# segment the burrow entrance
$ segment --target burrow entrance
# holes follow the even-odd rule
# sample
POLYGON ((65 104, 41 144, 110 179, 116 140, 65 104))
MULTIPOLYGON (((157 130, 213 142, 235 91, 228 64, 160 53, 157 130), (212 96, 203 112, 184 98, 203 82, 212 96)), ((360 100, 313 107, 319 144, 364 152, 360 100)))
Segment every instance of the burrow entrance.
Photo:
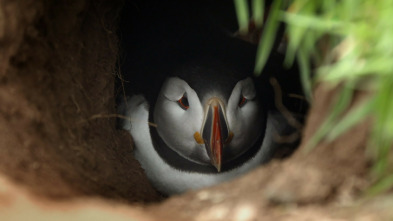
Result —
MULTIPOLYGON (((132 158, 132 139, 129 134, 116 127, 116 102, 115 95, 120 93, 114 81, 119 78, 119 48, 118 29, 124 1, 86 1, 3 1, 0 5, 3 18, 0 22, 0 42, 1 46, 0 75, 0 172, 14 181, 25 186, 34 193, 56 200, 85 196, 96 196, 128 202, 157 202, 164 198, 152 188, 137 161, 132 158)), ((171 217, 175 214, 185 218, 216 205, 235 208, 246 201, 256 206, 257 213, 266 212, 272 203, 294 203, 323 205, 339 200, 341 191, 354 196, 362 186, 348 184, 349 180, 363 180, 368 163, 363 156, 367 128, 365 124, 352 130, 333 143, 323 144, 307 155, 298 150, 289 160, 275 162, 233 182, 212 188, 208 193, 195 192, 171 199, 153 207, 156 212, 171 217)), ((336 92, 321 85, 314 90, 316 99, 310 111, 303 136, 305 141, 309 138, 324 118, 336 92)), ((135 1, 131 3, 137 9, 138 4, 154 4, 135 1)))

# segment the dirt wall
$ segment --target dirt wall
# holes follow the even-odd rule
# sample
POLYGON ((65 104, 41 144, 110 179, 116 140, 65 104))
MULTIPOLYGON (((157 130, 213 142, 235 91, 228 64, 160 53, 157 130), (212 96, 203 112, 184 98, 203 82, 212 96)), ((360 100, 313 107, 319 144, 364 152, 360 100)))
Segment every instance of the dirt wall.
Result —
POLYGON ((114 92, 114 84, 117 53, 117 41, 116 34, 117 16, 122 5, 122 1, 92 1, 84 0, 66 1, 6 0, 0 2, 0 160, 0 171, 15 180, 28 186, 35 192, 52 197, 66 197, 78 195, 100 195, 112 198, 120 198, 130 201, 148 201, 157 198, 156 194, 147 181, 138 163, 132 157, 131 137, 115 129, 115 119, 105 116, 115 113, 114 92))

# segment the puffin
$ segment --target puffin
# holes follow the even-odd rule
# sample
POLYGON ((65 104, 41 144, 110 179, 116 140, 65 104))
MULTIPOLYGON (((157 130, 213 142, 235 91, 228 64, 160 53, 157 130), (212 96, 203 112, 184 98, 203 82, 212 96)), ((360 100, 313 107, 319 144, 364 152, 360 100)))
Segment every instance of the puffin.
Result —
MULTIPOLYGON (((256 46, 232 36, 213 25, 205 22, 198 16, 191 16, 190 9, 183 13, 171 10, 157 20, 159 12, 152 12, 150 20, 144 11, 142 21, 130 23, 130 18, 126 19, 121 32, 122 58, 121 62, 122 84, 121 88, 126 93, 119 93, 118 112, 122 117, 119 124, 121 128, 129 132, 134 142, 134 157, 141 165, 150 181, 157 190, 167 196, 207 187, 231 180, 271 160, 281 144, 275 139, 277 134, 286 133, 293 129, 283 115, 274 108, 274 95, 268 81, 269 74, 263 74, 257 77, 253 74, 256 51, 256 46)), ((277 64, 283 60, 275 62, 273 57, 264 70, 280 71, 277 64)))

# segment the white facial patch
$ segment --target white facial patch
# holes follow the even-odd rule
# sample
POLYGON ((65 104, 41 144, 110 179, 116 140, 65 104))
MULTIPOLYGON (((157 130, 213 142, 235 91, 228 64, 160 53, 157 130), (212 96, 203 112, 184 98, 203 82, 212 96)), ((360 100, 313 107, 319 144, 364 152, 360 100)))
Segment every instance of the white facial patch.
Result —
POLYGON ((207 154, 203 144, 198 144, 194 137, 195 132, 199 132, 203 121, 203 109, 200 101, 195 91, 183 80, 177 77, 173 77, 166 80, 164 83, 157 100, 154 111, 154 120, 157 125, 157 131, 160 136, 167 145, 170 148, 185 158, 197 163, 204 164, 209 164, 210 160, 207 154), (189 108, 185 110, 179 106, 178 100, 182 98, 186 94, 188 100, 189 108))
POLYGON ((228 123, 230 129, 234 135, 232 140, 230 144, 224 148, 229 148, 234 155, 238 155, 245 152, 247 150, 257 141, 260 135, 264 125, 263 118, 263 112, 257 99, 256 98, 256 93, 254 84, 252 78, 246 78, 246 79, 239 81, 235 86, 228 101, 228 107, 226 111, 227 115, 228 123), (239 107, 239 100, 244 97, 247 100, 245 104, 239 107))

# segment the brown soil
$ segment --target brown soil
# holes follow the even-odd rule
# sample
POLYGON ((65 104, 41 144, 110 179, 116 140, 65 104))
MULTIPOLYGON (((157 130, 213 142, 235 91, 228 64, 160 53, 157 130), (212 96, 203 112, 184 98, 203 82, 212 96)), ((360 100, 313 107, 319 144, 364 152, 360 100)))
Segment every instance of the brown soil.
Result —
POLYGON ((149 201, 157 198, 157 194, 149 184, 137 162, 131 157, 132 153, 131 138, 125 133, 115 129, 115 120, 104 115, 115 113, 114 104, 114 77, 117 55, 117 41, 114 33, 118 11, 122 4, 122 1, 61 1, 11 0, 0 2, 0 42, 1 46, 0 77, 0 171, 16 181, 27 185, 35 192, 53 197, 65 197, 87 195, 99 195, 131 201, 149 201))
MULTIPOLYGON (((333 102, 337 90, 319 86, 315 91, 315 101, 309 114, 300 148, 292 157, 284 161, 275 161, 231 182, 207 189, 173 197, 161 203, 143 206, 129 206, 118 202, 150 202, 162 199, 148 182, 139 165, 132 157, 132 140, 128 134, 115 128, 115 119, 108 116, 115 113, 114 84, 117 53, 117 40, 114 32, 122 2, 99 0, 52 1, 24 0, 2 0, 0 4, 0 174, 0 220, 25 220, 19 211, 29 211, 29 218, 40 220, 62 214, 64 210, 71 212, 64 219, 84 220, 92 212, 101 220, 123 220, 133 218, 140 220, 349 220, 382 220, 393 216, 387 205, 393 205, 386 197, 353 207, 360 192, 368 186, 367 171, 369 163, 364 154, 368 125, 367 121, 350 130, 332 143, 322 143, 307 154, 304 149, 306 143, 323 120, 333 102)), ((354 104, 364 97, 360 93, 354 104)))

